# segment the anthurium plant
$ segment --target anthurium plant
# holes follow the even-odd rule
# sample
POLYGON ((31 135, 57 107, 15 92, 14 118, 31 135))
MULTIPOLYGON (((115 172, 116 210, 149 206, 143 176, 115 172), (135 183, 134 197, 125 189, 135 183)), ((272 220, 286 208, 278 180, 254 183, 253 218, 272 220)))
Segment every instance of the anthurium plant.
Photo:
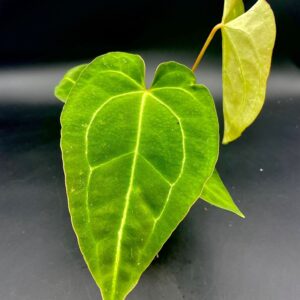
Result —
POLYGON ((160 64, 157 68, 151 87, 145 87, 145 65, 141 56, 120 52, 111 52, 98 57, 88 64, 78 66, 67 72, 55 90, 56 97, 65 103, 61 117, 61 146, 69 208, 72 223, 82 254, 93 277, 100 289, 103 300, 123 300, 135 286, 153 259, 196 201, 201 198, 211 204, 244 217, 230 196, 215 168, 219 151, 219 125, 213 98, 207 87, 197 83, 194 73, 216 31, 221 29, 223 42, 223 97, 224 127, 223 144, 228 143, 238 138, 255 119, 263 106, 276 32, 273 12, 265 0, 260 0, 245 13, 242 0, 225 0, 223 20, 214 27, 192 68, 173 61, 160 64))

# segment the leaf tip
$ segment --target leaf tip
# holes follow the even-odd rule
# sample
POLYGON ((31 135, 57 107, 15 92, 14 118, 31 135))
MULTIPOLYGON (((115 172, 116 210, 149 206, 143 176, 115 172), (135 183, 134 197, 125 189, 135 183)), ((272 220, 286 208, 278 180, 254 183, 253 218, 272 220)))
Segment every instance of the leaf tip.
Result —
POLYGON ((242 211, 241 211, 237 205, 233 202, 233 206, 229 209, 226 209, 229 211, 235 214, 243 219, 245 219, 246 218, 242 211))
POLYGON ((237 215, 243 219, 244 219, 247 217, 238 209, 236 212, 237 215))
POLYGON ((240 137, 241 135, 242 134, 232 135, 224 133, 223 139, 222 140, 222 144, 225 145, 226 145, 234 141, 240 137))
POLYGON ((246 217, 236 204, 234 202, 234 206, 228 211, 230 211, 243 219, 247 218, 246 217))

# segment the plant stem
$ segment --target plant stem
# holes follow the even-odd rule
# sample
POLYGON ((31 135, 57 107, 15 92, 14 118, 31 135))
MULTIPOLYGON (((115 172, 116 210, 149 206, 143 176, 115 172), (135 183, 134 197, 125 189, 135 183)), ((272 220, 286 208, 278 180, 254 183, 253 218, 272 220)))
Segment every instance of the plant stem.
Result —
POLYGON ((192 71, 195 72, 199 65, 205 53, 213 38, 215 34, 218 30, 222 28, 223 24, 224 23, 220 23, 215 26, 214 27, 211 31, 207 39, 198 56, 192 68, 192 71))

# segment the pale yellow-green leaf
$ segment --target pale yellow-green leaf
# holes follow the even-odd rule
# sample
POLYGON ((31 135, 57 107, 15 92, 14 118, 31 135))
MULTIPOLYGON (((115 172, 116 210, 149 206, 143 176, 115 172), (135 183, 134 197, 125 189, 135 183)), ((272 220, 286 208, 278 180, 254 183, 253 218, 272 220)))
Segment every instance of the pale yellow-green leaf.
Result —
POLYGON ((236 18, 244 13, 244 5, 242 0, 225 0, 224 3, 224 10, 223 14, 222 23, 226 23, 236 18))
POLYGON ((276 33, 276 26, 274 16, 272 10, 269 5, 265 0, 259 0, 252 8, 245 13, 226 23, 233 15, 237 15, 237 11, 241 12, 240 1, 231 1, 225 3, 222 31, 223 43, 223 100, 224 122, 224 132, 223 143, 226 144, 238 138, 242 133, 256 118, 261 110, 264 103, 266 91, 267 79, 269 75, 272 55, 276 33), (236 2, 237 8, 232 5, 236 2))

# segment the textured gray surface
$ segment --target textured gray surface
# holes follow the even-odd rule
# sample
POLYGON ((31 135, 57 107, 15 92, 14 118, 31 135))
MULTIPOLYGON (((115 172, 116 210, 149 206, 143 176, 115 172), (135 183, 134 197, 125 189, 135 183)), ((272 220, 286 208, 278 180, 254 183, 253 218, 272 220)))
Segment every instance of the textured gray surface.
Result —
MULTIPOLYGON (((137 300, 171 299, 212 300, 300 300, 300 119, 300 72, 292 67, 283 65, 275 68, 270 81, 268 100, 257 122, 235 143, 222 147, 218 166, 219 172, 247 218, 243 220, 235 216, 199 202, 194 206, 185 220, 174 233, 157 258, 143 276, 139 284, 128 299, 137 300)), ((80 255, 68 215, 59 145, 59 117, 62 106, 52 97, 52 87, 66 67, 60 67, 7 70, 0 72, 0 246, 0 299, 7 300, 90 300, 99 299, 99 293, 80 255)), ((208 78, 205 82, 211 88, 220 109, 220 75, 216 69, 209 69, 205 72, 201 70, 199 78, 208 78)), ((153 61, 162 61, 165 55, 154 55, 153 61)), ((146 53, 147 63, 152 58, 146 53)), ((148 72, 153 74, 154 66, 148 72)))

